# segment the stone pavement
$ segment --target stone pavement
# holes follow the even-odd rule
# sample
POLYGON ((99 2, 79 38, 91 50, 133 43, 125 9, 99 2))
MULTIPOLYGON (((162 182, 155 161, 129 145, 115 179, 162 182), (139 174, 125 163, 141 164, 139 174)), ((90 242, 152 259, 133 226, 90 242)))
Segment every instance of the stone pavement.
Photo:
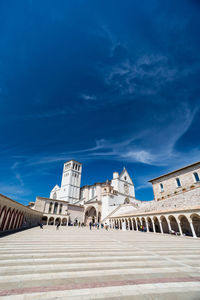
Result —
POLYGON ((195 239, 188 237, 180 237, 150 233, 144 233, 133 231, 124 232, 115 230, 108 231, 84 228, 62 227, 57 231, 55 227, 49 226, 43 229, 35 228, 7 236, 0 239, 0 299, 14 300, 23 299, 46 299, 50 300, 55 299, 165 299, 200 299, 200 239, 195 239))

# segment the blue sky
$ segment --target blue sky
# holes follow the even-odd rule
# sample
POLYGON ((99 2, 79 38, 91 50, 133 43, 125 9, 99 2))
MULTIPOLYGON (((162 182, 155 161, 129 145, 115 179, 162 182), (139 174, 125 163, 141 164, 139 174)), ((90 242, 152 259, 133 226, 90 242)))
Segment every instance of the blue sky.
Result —
POLYGON ((18 1, 0 0, 0 7, 0 147, 0 192, 24 204, 34 200, 37 195, 47 197, 55 184, 60 184, 63 162, 73 158, 83 163, 82 185, 111 179, 113 170, 120 172, 125 165, 135 184, 137 199, 153 200, 152 190, 148 180, 172 170, 199 160, 200 154, 200 133, 199 128, 200 104, 200 3, 196 0, 170 0, 166 1, 152 0, 79 0, 73 1, 33 0, 22 0, 18 1))

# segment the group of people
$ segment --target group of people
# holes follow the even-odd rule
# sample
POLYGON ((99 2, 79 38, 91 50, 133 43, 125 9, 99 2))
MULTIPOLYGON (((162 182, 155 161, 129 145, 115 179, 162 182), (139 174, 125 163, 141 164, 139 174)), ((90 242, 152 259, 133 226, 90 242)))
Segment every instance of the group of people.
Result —
POLYGON ((89 225, 90 231, 92 228, 93 227, 99 229, 101 226, 101 229, 105 229, 104 228, 108 231, 109 226, 106 222, 106 224, 100 223, 102 224, 96 223, 94 223, 90 222, 89 225))

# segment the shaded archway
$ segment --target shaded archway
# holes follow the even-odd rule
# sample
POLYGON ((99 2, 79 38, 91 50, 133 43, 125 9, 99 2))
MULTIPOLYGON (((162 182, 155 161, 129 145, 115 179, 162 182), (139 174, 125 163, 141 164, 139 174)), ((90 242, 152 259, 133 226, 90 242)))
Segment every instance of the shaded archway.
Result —
POLYGON ((132 223, 131 218, 128 219, 129 223, 129 229, 132 230, 133 230, 132 225, 132 223))
POLYGON ((96 223, 96 220, 97 214, 96 210, 94 206, 89 206, 91 207, 88 207, 85 213, 85 225, 89 225, 90 222, 92 222, 92 224, 96 223))
POLYGON ((180 221, 181 230, 182 228, 182 233, 187 236, 193 236, 191 229, 190 224, 186 216, 182 215, 181 215, 178 217, 180 221))
POLYGON ((136 222, 137 221, 136 223, 138 228, 138 230, 140 230, 141 224, 141 222, 139 218, 136 218, 136 222))
POLYGON ((119 229, 122 229, 122 220, 120 218, 119 223, 119 229))
POLYGON ((133 230, 137 231, 135 230, 137 230, 136 227, 136 223, 135 218, 132 218, 133 228, 133 230))
POLYGON ((48 225, 54 225, 54 218, 52 217, 50 217, 48 223, 48 225))
POLYGON ((153 220, 155 228, 155 232, 157 233, 161 233, 161 231, 159 221, 157 217, 154 217, 153 220))
POLYGON ((152 219, 149 217, 147 217, 148 226, 149 228, 149 232, 153 232, 154 230, 153 231, 153 226, 152 219))
POLYGON ((163 231, 163 233, 169 233, 169 229, 167 221, 165 217, 163 216, 161 216, 160 219, 163 231))
POLYGON ((60 224, 61 226, 61 219, 60 218, 56 218, 55 222, 55 226, 56 225, 60 224))
POLYGON ((43 216, 42 219, 42 223, 43 225, 47 225, 48 221, 48 220, 47 216, 43 216))
POLYGON ((4 230, 3 229, 6 216, 7 210, 6 206, 4 206, 1 211, 0 216, 0 231, 4 230))
POLYGON ((192 221, 193 226, 197 237, 200 237, 200 216, 197 214, 192 214, 190 217, 192 221))
POLYGON ((178 232, 179 232, 178 224, 174 216, 170 215, 168 218, 170 222, 170 226, 173 231, 178 232))
POLYGON ((141 221, 142 225, 146 228, 147 226, 146 225, 146 221, 144 217, 142 217, 141 221))
POLYGON ((62 221, 62 225, 65 226, 67 225, 67 218, 63 218, 62 221))

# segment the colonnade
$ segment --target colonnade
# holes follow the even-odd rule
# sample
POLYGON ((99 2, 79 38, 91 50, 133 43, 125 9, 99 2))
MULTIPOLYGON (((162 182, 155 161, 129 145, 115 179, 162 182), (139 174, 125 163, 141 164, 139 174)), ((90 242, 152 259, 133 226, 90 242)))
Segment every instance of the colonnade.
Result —
POLYGON ((35 226, 36 225, 40 222, 42 217, 42 213, 38 212, 35 211, 5 196, 0 194, 0 232, 5 231, 10 231, 22 228, 35 226))
POLYGON ((109 221, 112 228, 116 228, 121 229, 125 228, 127 230, 134 230, 136 231, 143 230, 147 232, 151 232, 165 234, 174 233, 183 236, 183 235, 195 237, 200 237, 200 213, 188 213, 186 214, 179 214, 171 215, 173 214, 163 215, 156 215, 140 216, 120 217, 110 218, 109 221))
POLYGON ((69 222, 69 216, 65 217, 61 218, 63 217, 56 217, 48 216, 50 217, 44 216, 43 215, 42 222, 45 225, 57 225, 59 222, 59 224, 64 226, 68 226, 69 222))

